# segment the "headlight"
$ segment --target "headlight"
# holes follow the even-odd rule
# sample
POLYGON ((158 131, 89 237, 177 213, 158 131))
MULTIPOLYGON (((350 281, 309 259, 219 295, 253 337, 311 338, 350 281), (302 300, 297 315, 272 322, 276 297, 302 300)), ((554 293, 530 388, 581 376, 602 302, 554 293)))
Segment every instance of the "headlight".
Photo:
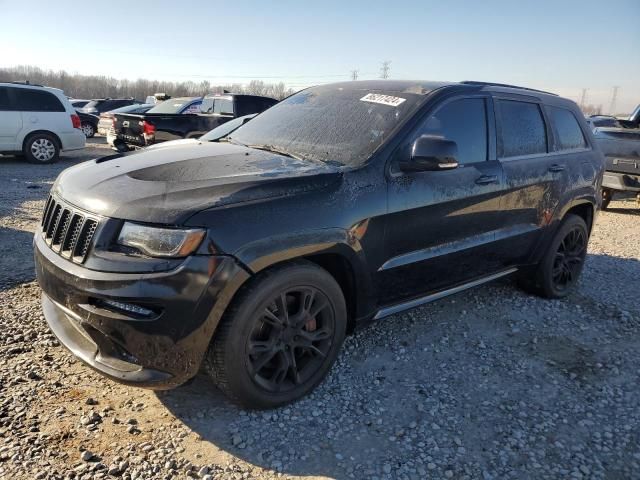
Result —
POLYGON ((159 257, 184 257, 194 252, 202 241, 205 231, 201 229, 177 229, 152 227, 125 222, 120 232, 117 242, 122 245, 135 248, 150 256, 159 257))

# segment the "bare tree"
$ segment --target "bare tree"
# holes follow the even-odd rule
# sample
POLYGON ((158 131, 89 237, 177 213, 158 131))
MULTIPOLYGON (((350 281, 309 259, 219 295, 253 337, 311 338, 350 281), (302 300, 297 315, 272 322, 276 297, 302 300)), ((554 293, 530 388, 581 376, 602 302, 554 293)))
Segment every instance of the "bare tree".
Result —
POLYGON ((64 71, 43 70, 34 66, 18 66, 9 68, 0 68, 0 82, 29 80, 31 83, 44 85, 62 89, 67 95, 77 98, 131 97, 141 100, 157 92, 162 92, 172 96, 200 96, 210 93, 221 93, 225 90, 235 93, 247 93, 261 95, 269 95, 277 99, 281 99, 295 92, 283 83, 267 84, 260 80, 252 80, 247 86, 237 83, 226 85, 212 85, 207 79, 197 83, 192 81, 177 82, 142 79, 132 80, 96 75, 70 74, 64 71))

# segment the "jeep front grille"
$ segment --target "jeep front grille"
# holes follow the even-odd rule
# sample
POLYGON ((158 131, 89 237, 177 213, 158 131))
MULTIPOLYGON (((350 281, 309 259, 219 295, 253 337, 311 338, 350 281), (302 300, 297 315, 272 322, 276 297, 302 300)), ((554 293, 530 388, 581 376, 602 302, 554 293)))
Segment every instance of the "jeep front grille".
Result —
POLYGON ((92 240, 98 225, 98 220, 84 213, 57 200, 52 195, 48 196, 41 223, 42 231, 45 241, 50 248, 63 257, 67 258, 76 263, 83 263, 92 244, 92 240))

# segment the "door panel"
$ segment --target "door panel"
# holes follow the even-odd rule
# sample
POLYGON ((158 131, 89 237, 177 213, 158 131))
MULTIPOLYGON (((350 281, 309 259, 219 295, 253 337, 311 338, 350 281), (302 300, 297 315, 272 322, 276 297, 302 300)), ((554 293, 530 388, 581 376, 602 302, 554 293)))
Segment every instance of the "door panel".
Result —
POLYGON ((503 213, 505 224, 496 241, 504 253, 504 267, 527 263, 540 239, 545 227, 549 223, 562 195, 562 189, 567 183, 567 156, 553 152, 553 132, 544 108, 536 101, 512 96, 495 100, 498 138, 498 153, 503 168, 506 188, 500 207, 503 213))
POLYGON ((16 143, 16 139, 22 127, 22 120, 20 112, 14 110, 10 89, 6 87, 0 87, 0 151, 13 151, 17 149, 16 143))
POLYGON ((394 171, 388 182, 388 210, 385 239, 385 260, 376 275, 377 292, 381 305, 388 305, 439 290, 476 277, 495 272, 500 262, 499 252, 495 251, 495 232, 503 225, 499 209, 503 185, 502 165, 495 158, 493 119, 485 97, 478 96, 471 98, 453 98, 434 109, 408 138, 408 147, 399 156, 406 157, 414 140, 421 135, 436 135, 458 143, 458 168, 444 171, 412 172, 394 171))

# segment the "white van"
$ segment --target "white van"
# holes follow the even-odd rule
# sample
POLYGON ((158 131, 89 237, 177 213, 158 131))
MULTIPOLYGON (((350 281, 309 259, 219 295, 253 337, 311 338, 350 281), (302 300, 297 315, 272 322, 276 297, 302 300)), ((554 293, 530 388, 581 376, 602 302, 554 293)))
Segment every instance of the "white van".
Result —
POLYGON ((27 160, 33 163, 51 163, 57 160, 60 152, 85 148, 85 137, 82 131, 80 118, 62 91, 58 89, 24 83, 12 82, 10 83, 0 83, 0 154, 23 154, 27 160))

